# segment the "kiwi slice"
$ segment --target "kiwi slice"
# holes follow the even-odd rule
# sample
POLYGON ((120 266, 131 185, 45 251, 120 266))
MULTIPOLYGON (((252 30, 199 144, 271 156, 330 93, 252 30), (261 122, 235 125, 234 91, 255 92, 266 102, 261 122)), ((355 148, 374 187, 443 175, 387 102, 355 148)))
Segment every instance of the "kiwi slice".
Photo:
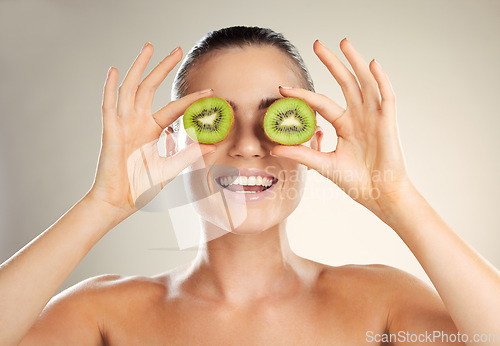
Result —
POLYGON ((215 143, 223 140, 228 134, 233 122, 233 111, 231 106, 223 99, 216 97, 207 97, 199 100, 190 105, 186 110, 183 117, 183 125, 189 137, 201 143, 215 143))
POLYGON ((265 115, 263 127, 267 136, 272 140, 278 143, 286 145, 295 145, 305 142, 311 138, 314 133, 316 126, 316 119, 314 113, 306 102, 300 99, 294 98, 281 98, 273 103, 268 109, 265 115))

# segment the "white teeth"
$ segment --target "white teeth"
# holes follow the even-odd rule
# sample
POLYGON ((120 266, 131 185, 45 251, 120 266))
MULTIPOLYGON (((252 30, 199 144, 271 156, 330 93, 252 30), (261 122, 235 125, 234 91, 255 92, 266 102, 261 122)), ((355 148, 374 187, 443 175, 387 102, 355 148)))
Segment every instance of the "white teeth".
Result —
POLYGON ((256 177, 254 176, 250 176, 249 178, 248 176, 247 184, 251 186, 255 186, 256 182, 256 177))
POLYGON ((273 180, 270 178, 259 176, 226 176, 219 179, 220 183, 225 186, 233 185, 252 186, 261 186, 268 187, 272 185, 273 180))
POLYGON ((259 185, 265 186, 263 183, 263 178, 261 176, 257 176, 256 181, 257 182, 254 184, 259 185))

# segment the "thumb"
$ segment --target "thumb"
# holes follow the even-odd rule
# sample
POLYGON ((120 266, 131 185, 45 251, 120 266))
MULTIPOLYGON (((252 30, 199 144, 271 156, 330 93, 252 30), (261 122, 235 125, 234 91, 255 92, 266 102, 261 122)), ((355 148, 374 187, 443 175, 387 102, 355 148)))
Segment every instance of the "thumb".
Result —
POLYGON ((317 171, 321 174, 327 177, 329 176, 328 174, 332 169, 332 154, 334 157, 335 153, 327 153, 316 150, 302 145, 294 146, 283 145, 279 145, 274 147, 271 151, 271 155, 287 158, 297 161, 297 162, 317 171))
POLYGON ((182 171, 189 166, 195 162, 204 155, 215 151, 217 147, 214 145, 207 144, 203 144, 196 142, 189 145, 172 156, 163 159, 163 170, 164 184, 165 184, 176 176, 182 171))

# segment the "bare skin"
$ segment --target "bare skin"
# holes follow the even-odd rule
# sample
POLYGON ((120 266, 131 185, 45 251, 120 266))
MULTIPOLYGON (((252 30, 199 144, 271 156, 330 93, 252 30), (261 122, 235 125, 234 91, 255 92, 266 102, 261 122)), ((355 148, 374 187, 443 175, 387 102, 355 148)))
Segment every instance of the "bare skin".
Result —
MULTIPOLYGON (((152 54, 152 45, 146 45, 123 82, 115 105, 118 76, 115 69, 110 70, 104 92, 103 111, 103 144, 95 182, 89 193, 55 224, 3 265, 0 272, 0 291, 5 299, 0 304, 1 344, 94 344, 98 345, 159 344, 324 344, 332 345, 383 344, 381 334, 440 332, 447 334, 484 332, 500 333, 496 315, 500 307, 500 275, 452 232, 417 191, 407 176, 397 132, 394 98, 387 76, 373 61, 368 67, 349 42, 342 40, 341 48, 353 67, 361 86, 333 54, 317 41, 314 46, 315 52, 342 87, 347 103, 346 111, 324 96, 304 90, 281 52, 269 47, 252 47, 225 51, 206 61, 194 71, 188 96, 172 103, 151 117, 150 106, 155 89, 180 59, 180 50, 169 56, 139 85, 141 76, 152 54), (157 170, 153 178, 160 188, 185 167, 201 165, 200 155, 204 155, 204 165, 220 164, 262 170, 270 166, 278 172, 304 171, 304 166, 319 171, 393 228, 413 252, 433 282, 439 294, 409 274, 386 266, 326 266, 297 256, 290 250, 286 236, 286 218, 296 207, 299 199, 265 200, 247 206, 248 218, 230 233, 208 242, 192 263, 152 278, 105 276, 89 279, 58 295, 47 304, 57 289, 95 243, 117 224, 135 212, 144 176, 131 178, 127 173, 127 161, 142 145, 146 156, 151 153, 149 144, 195 100, 210 95, 222 97, 235 104, 236 125, 229 137, 216 145, 202 145, 196 152, 194 144, 187 140, 175 156, 157 160, 148 168, 157 170), (262 101, 286 96, 303 98, 335 127, 339 138, 337 150, 332 153, 321 153, 321 128, 304 147, 279 147, 264 137, 258 126, 264 111, 262 101), (373 180, 375 172, 387 169, 394 173, 389 181, 373 180), (342 171, 356 170, 363 178, 354 182, 343 179, 342 171), (354 191, 368 191, 375 188, 381 193, 375 199, 368 194, 354 195, 354 191)), ((209 219, 210 208, 199 205, 205 233, 220 231, 209 219)), ((300 190, 303 183, 283 179, 278 182, 281 192, 293 188, 300 190)), ((396 340, 395 345, 408 343, 396 340)))
POLYGON ((45 340, 55 345, 73 344, 79 340, 86 340, 83 344, 108 345, 182 345, 189 344, 232 345, 236 344, 251 345, 267 344, 278 345, 302 344, 337 345, 384 344, 380 342, 367 342, 367 331, 380 336, 385 332, 395 333, 397 328, 412 333, 421 333, 427 330, 439 330, 451 334, 456 330, 438 296, 428 287, 415 278, 396 269, 379 265, 330 267, 304 260, 320 272, 314 285, 306 287, 297 278, 291 279, 281 291, 248 301, 245 305, 229 303, 224 298, 208 294, 195 286, 193 277, 183 283, 183 294, 169 299, 176 271, 152 278, 107 276, 91 279, 78 285, 73 292, 67 292, 47 309, 20 345, 30 345, 45 340))

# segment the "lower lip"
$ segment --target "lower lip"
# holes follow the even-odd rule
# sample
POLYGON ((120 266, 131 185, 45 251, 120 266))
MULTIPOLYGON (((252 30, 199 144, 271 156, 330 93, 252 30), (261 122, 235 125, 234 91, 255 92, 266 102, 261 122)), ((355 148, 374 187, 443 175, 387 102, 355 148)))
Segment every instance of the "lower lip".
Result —
POLYGON ((219 185, 221 192, 223 192, 225 197, 230 200, 241 203, 249 203, 256 202, 260 201, 264 199, 270 199, 276 186, 278 182, 276 182, 267 189, 261 192, 254 192, 256 193, 248 192, 238 192, 232 191, 223 187, 219 185))

